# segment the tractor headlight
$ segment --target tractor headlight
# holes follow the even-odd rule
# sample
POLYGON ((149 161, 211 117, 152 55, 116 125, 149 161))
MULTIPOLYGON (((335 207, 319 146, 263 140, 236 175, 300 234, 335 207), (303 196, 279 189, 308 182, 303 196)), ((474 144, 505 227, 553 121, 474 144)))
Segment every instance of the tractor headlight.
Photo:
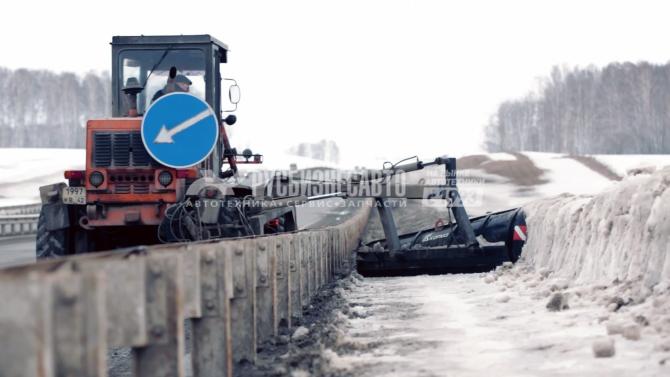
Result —
POLYGON ((158 176, 158 180, 161 185, 165 187, 166 187, 172 183, 173 178, 171 173, 167 171, 162 171, 158 176))
POLYGON ((90 184, 97 188, 98 187, 104 182, 104 176, 101 172, 97 171, 95 171, 90 174, 89 179, 90 184))

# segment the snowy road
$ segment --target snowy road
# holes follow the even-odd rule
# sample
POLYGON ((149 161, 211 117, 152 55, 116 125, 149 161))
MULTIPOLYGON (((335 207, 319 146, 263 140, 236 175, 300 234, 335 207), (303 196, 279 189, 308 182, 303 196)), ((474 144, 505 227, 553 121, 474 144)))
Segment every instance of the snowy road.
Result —
POLYGON ((643 341, 616 339, 616 358, 595 358, 591 348, 593 341, 606 335, 606 328, 601 322, 608 312, 603 307, 585 303, 577 303, 574 309, 550 313, 546 307, 549 293, 542 290, 543 284, 529 288, 528 281, 534 281, 533 275, 516 276, 487 283, 482 274, 466 275, 424 276, 357 280, 342 293, 349 307, 348 316, 339 326, 342 333, 338 345, 324 353, 331 367, 344 375, 369 376, 476 376, 488 375, 503 376, 651 376, 668 375, 670 368, 664 360, 667 354, 653 354, 654 345, 659 339, 645 333, 643 341))

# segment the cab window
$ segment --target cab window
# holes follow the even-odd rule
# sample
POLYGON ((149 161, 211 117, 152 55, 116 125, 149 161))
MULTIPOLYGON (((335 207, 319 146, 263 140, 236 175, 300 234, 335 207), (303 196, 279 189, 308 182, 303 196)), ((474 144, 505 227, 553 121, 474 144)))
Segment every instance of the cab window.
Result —
MULTIPOLYGON (((119 84, 118 88, 124 88, 126 83, 134 78, 142 85, 144 85, 144 89, 138 96, 138 114, 143 114, 150 105, 154 95, 166 85, 171 67, 177 67, 177 73, 188 77, 192 83, 189 92, 204 100, 206 93, 206 74, 205 52, 199 49, 172 49, 168 47, 166 49, 146 50, 124 50, 119 55, 119 76, 122 80, 119 84)), ((122 113, 126 113, 128 107, 123 98, 121 91, 116 94, 120 104, 122 104, 122 113)))

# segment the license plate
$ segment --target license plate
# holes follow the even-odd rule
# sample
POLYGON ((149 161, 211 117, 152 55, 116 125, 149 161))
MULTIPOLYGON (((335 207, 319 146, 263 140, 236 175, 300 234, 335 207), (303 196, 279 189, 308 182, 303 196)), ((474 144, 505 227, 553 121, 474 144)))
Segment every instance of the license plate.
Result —
POLYGON ((62 202, 65 204, 83 205, 86 204, 86 189, 83 187, 64 187, 61 194, 62 202))

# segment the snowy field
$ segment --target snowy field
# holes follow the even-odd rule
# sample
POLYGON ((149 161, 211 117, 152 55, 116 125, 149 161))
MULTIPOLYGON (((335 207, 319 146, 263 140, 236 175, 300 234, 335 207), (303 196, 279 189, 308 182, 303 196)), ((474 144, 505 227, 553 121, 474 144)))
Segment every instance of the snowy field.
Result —
POLYGON ((62 173, 66 170, 84 169, 85 151, 81 149, 46 149, 18 148, 0 148, 0 187, 0 207, 24 204, 39 203, 39 186, 47 184, 65 181, 62 173))
MULTIPOLYGON (((461 185, 465 192, 472 187, 477 195, 474 211, 479 212, 504 208, 510 205, 520 205, 532 199, 556 195, 566 192, 576 194, 594 194, 611 185, 611 181, 576 161, 559 154, 530 152, 522 154, 528 156, 537 167, 544 170, 543 178, 547 180, 546 184, 518 187, 506 177, 488 173, 481 169, 471 169, 459 170, 459 175, 483 178, 485 185, 481 186, 482 180, 469 184, 466 179, 461 185)), ((39 202, 38 186, 64 181, 63 170, 84 169, 85 151, 80 149, 58 149, 0 148, 0 207, 6 206, 39 202)), ((264 170, 288 170, 293 163, 300 169, 315 167, 324 167, 340 169, 352 169, 357 166, 353 162, 337 164, 281 153, 264 154, 264 163, 260 165, 241 165, 242 173, 264 170)), ((629 170, 637 168, 659 168, 665 165, 670 165, 670 155, 635 155, 631 156, 595 155, 594 158, 621 176, 625 176, 629 170)), ((492 161, 514 161, 517 157, 508 153, 492 153, 484 155, 492 161)), ((358 166, 365 166, 369 168, 382 168, 381 159, 367 159, 363 157, 358 166)), ((431 175, 441 179, 440 171, 431 170, 431 175)))

